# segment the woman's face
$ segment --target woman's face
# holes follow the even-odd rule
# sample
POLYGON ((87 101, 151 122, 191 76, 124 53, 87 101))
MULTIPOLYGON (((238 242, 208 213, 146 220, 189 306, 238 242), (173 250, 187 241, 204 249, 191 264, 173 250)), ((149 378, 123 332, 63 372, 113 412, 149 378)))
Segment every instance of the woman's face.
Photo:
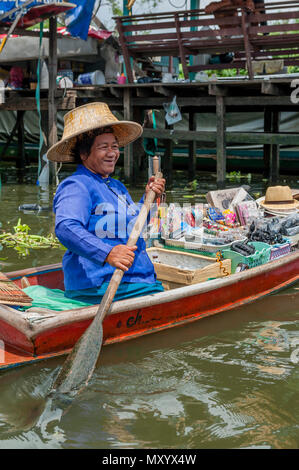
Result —
POLYGON ((104 133, 95 137, 94 141, 92 145, 91 150, 89 155, 81 155, 82 162, 84 166, 93 172, 102 176, 107 177, 114 172, 115 166, 120 154, 119 147, 116 137, 111 133, 104 133))

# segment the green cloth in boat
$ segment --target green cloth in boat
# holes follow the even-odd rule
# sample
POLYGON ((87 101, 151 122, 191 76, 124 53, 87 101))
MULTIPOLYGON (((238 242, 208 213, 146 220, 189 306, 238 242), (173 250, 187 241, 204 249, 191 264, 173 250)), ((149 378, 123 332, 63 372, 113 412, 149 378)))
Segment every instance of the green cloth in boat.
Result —
MULTIPOLYGON (((84 307, 91 305, 99 304, 108 287, 108 283, 103 283, 101 287, 74 291, 69 291, 65 292, 58 289, 51 289, 37 285, 27 287, 22 290, 33 299, 31 308, 45 308, 53 310, 60 311, 84 307)), ((119 286, 114 298, 114 301, 120 300, 152 294, 163 291, 163 287, 160 281, 156 281, 155 283, 121 283, 119 286)), ((22 310, 26 310, 30 307, 23 307, 22 310)))
POLYGON ((22 307, 22 310, 26 310, 33 307, 40 308, 45 308, 53 310, 60 311, 78 308, 85 307, 91 304, 68 298, 64 296, 64 291, 57 289, 51 289, 38 285, 34 285, 21 289, 33 299, 31 307, 22 307))

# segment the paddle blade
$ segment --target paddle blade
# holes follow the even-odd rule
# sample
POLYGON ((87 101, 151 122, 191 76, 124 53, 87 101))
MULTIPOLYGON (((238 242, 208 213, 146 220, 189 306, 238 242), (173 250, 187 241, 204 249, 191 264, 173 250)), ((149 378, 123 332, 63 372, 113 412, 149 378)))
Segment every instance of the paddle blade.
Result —
POLYGON ((103 333, 102 322, 100 318, 95 317, 94 321, 100 323, 96 326, 93 322, 78 341, 64 363, 52 387, 51 393, 58 394, 76 394, 87 385, 93 373, 101 350, 103 339, 103 333))

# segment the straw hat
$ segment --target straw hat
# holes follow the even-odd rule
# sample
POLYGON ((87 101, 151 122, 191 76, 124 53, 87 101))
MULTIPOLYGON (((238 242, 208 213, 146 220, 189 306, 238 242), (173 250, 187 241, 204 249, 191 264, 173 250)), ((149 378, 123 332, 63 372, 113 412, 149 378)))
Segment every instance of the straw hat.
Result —
POLYGON ((265 198, 258 202, 263 208, 272 210, 277 211, 288 211, 293 210, 299 208, 299 201, 295 200, 292 194, 292 192, 289 186, 272 186, 267 189, 265 198))
POLYGON ((129 121, 119 121, 113 114, 106 103, 98 102, 94 102, 73 109, 64 116, 64 129, 62 139, 48 150, 47 156, 50 161, 61 162, 73 162, 74 158, 72 151, 76 142, 76 137, 84 133, 97 129, 108 127, 112 127, 115 135, 119 143, 120 148, 134 141, 141 135, 143 130, 141 125, 135 122, 129 121))

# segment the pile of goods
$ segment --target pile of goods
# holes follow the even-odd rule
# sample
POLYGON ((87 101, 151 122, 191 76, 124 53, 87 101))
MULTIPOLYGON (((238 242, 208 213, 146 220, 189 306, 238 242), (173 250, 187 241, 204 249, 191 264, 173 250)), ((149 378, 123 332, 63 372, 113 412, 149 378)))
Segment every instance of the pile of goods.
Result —
POLYGON ((299 201, 293 197, 293 194, 289 187, 277 186, 268 188, 265 197, 256 200, 242 187, 209 192, 206 196, 207 204, 184 205, 172 204, 159 207, 158 216, 155 221, 155 231, 160 241, 166 246, 180 247, 187 250, 194 250, 199 253, 213 256, 220 252, 224 258, 229 258, 251 267, 263 264, 275 258, 288 254, 299 241, 299 201))

